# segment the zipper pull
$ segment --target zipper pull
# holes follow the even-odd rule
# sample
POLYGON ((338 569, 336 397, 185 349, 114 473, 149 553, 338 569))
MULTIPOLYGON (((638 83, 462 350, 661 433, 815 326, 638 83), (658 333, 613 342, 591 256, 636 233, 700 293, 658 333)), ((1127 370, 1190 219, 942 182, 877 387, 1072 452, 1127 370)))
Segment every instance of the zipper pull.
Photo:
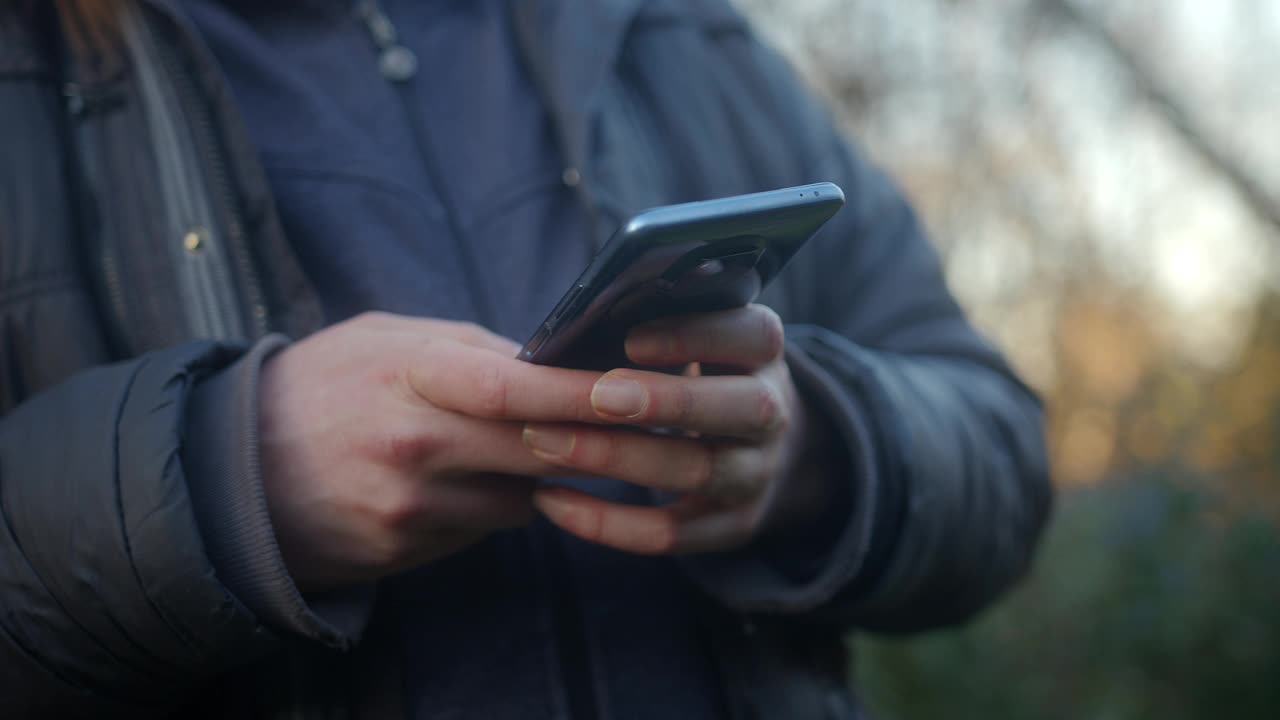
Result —
POLYGON ((396 82, 404 82, 415 76, 418 68, 418 59, 413 51, 399 43, 394 25, 378 5, 377 0, 360 0, 357 6, 357 12, 379 52, 379 71, 386 79, 396 82))

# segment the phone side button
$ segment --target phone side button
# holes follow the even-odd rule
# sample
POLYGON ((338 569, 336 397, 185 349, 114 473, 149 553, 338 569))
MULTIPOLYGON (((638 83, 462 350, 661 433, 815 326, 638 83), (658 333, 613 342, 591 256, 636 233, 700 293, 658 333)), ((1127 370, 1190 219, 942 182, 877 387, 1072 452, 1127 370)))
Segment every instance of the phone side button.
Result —
POLYGON ((571 309, 578 297, 584 289, 583 285, 579 284, 567 293, 553 310, 550 317, 553 321, 557 320, 571 309))
POLYGON ((522 357, 528 359, 537 354, 537 353, 550 335, 552 331, 544 324, 526 344, 522 357))

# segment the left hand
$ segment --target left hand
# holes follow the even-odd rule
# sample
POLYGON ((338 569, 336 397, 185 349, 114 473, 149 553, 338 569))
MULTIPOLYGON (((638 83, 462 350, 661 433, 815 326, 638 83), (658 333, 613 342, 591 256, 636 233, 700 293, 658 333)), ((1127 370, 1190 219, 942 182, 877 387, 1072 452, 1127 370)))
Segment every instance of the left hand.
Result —
POLYGON ((589 395, 590 406, 573 414, 597 418, 591 423, 528 423, 523 441, 538 458, 578 475, 611 477, 679 495, 675 501, 656 507, 622 505, 562 487, 544 487, 535 492, 535 505, 557 526, 584 539, 638 554, 672 554, 720 551, 741 547, 762 532, 799 463, 807 418, 784 359, 784 329, 778 315, 765 306, 751 305, 740 309, 662 319, 633 328, 626 341, 626 353, 635 364, 653 366, 702 365, 730 374, 683 376, 629 369, 612 370, 597 381, 589 395), (634 428, 670 428, 684 435, 637 432, 634 428))

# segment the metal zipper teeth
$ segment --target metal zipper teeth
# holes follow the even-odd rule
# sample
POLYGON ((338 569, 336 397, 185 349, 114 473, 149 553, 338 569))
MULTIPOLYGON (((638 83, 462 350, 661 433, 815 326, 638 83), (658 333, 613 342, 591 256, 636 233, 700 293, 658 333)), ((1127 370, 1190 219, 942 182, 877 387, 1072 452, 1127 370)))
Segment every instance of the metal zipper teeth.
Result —
POLYGON ((243 336, 244 326, 217 230, 205 179, 194 166, 197 152, 192 123, 185 123, 184 106, 191 103, 177 87, 180 67, 161 42, 145 11, 135 8, 126 15, 125 32, 133 52, 145 114, 152 127, 152 138, 165 202, 168 233, 180 234, 195 233, 193 245, 183 240, 185 248, 167 247, 177 278, 177 284, 184 301, 183 312, 188 332, 196 336, 223 338, 243 336))
POLYGON ((69 111, 66 121, 68 131, 77 147, 67 152, 74 152, 78 157, 70 162, 79 162, 79 179, 77 216, 81 218, 80 226, 94 245, 91 252, 98 257, 101 273, 95 275, 101 282, 105 293, 110 315, 106 319, 110 326, 112 350, 122 356, 130 354, 133 345, 127 327, 128 312, 119 270, 119 262, 112 244, 104 237, 105 227, 99 222, 85 224, 85 219, 90 212, 96 220, 100 215, 102 169, 99 154, 88 152, 89 147, 103 147, 102 137, 104 133, 96 109, 87 104, 75 109, 80 100, 81 87, 73 81, 64 89, 69 111))
MULTIPOLYGON (((212 208, 215 221, 220 213, 225 220, 225 248, 241 277, 243 290, 250 312, 249 323, 255 339, 267 334, 270 322, 258 272, 246 244, 240 212, 222 155, 220 144, 215 141, 209 109, 203 96, 198 93, 174 56, 174 49, 162 40, 155 44, 183 108, 191 108, 186 114, 191 126, 196 151, 206 162, 212 190, 209 194, 217 205, 212 208)), ((238 308, 226 309, 223 303, 215 303, 215 307, 239 315, 238 308)))
MULTIPOLYGON (((105 228, 100 225, 93 231, 100 246, 98 250, 102 270, 101 277, 106 290, 109 305, 115 316, 115 334, 120 344, 116 349, 123 355, 131 354, 136 348, 128 321, 129 313, 120 272, 120 264, 115 244, 110 242, 104 236, 105 228)), ((89 201, 97 205, 102 202, 100 183, 103 177, 102 168, 96 153, 92 154, 85 152, 84 156, 94 158, 94 168, 90 171, 96 180, 88 191, 93 194, 89 201)), ((99 147, 101 147, 103 129, 99 120, 96 129, 99 147)), ((89 140, 81 137, 81 148, 89 147, 89 140)), ((89 132, 86 128, 81 133, 89 132)))
POLYGON ((127 319, 128 315, 119 268, 119 262, 111 244, 100 238, 102 245, 100 252, 100 259, 102 266, 102 278, 107 291, 108 300, 116 319, 116 325, 121 342, 125 347, 119 349, 127 353, 133 349, 127 330, 127 319))

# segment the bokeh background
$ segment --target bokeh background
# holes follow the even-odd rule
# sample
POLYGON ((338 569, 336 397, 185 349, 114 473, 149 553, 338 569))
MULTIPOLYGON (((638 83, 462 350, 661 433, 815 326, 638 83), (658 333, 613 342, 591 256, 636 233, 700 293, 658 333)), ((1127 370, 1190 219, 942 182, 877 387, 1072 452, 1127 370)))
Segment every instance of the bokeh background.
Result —
POLYGON ((1048 402, 1052 458, 1060 500, 1036 570, 1009 598, 965 627, 913 638, 851 637, 856 683, 880 718, 1280 718, 1280 0, 736 0, 764 36, 789 57, 866 153, 889 169, 914 199, 944 259, 951 285, 981 327, 998 341, 1048 402))

